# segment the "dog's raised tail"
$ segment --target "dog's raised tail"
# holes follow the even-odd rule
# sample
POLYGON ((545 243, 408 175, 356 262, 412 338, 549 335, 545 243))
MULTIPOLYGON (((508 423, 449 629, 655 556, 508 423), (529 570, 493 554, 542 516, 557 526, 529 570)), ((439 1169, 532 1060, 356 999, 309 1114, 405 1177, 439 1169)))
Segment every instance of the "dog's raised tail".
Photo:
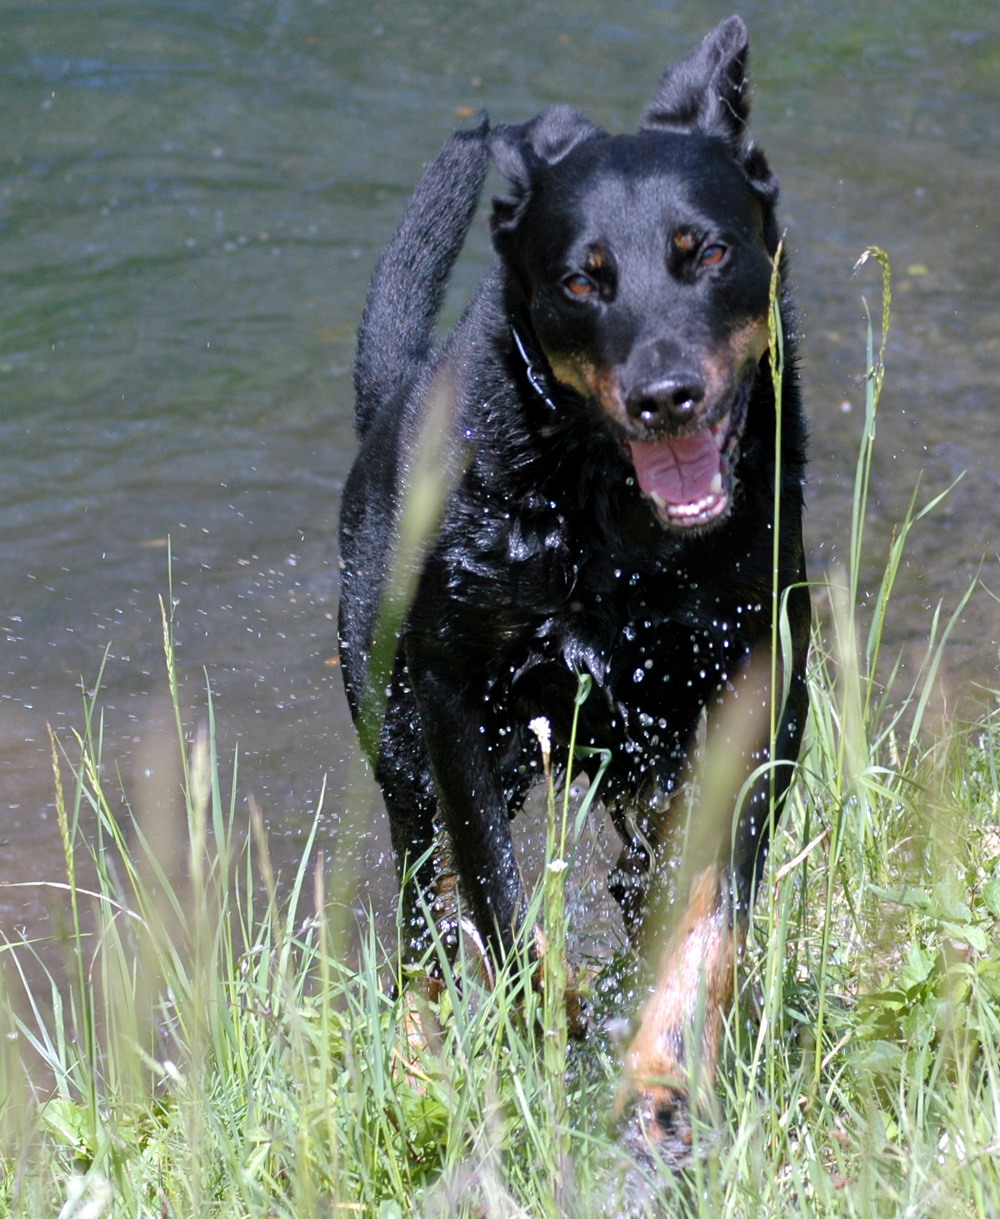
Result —
POLYGON ((359 330, 354 372, 356 399, 355 424, 359 435, 363 435, 381 403, 402 393, 428 356, 433 340, 434 321, 441 307, 448 280, 472 221, 489 165, 488 122, 485 117, 477 128, 455 133, 428 166, 409 203, 396 232, 378 262, 369 289, 359 330))

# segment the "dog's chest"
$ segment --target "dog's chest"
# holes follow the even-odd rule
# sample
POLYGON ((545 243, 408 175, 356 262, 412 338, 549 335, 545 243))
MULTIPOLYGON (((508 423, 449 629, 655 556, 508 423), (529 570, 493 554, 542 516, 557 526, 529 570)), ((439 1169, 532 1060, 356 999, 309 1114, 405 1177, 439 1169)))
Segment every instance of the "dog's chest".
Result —
POLYGON ((659 528, 623 528, 607 529, 580 511, 566 515, 547 497, 532 495, 513 503, 467 500, 464 513, 451 519, 445 548, 448 631, 452 638, 461 637, 487 661, 493 683, 504 685, 537 666, 587 673, 616 701, 635 707, 661 704, 668 691, 718 685, 767 624, 766 599, 761 590, 770 579, 731 537, 702 538, 683 546, 659 528))
POLYGON ((578 572, 578 580, 559 620, 558 648, 567 658, 584 651, 594 677, 607 687, 614 701, 641 708, 647 701, 657 705, 668 695, 671 684, 684 689, 720 683, 743 655, 756 631, 763 606, 752 596, 741 596, 732 585, 722 587, 697 579, 697 574, 672 561, 632 566, 602 560, 578 572))
POLYGON ((664 547, 665 553, 618 553, 598 547, 575 548, 560 541, 557 531, 551 531, 547 543, 531 549, 518 543, 519 561, 508 563, 498 627, 514 653, 509 672, 543 661, 554 662, 569 670, 589 674, 614 701, 640 710, 647 704, 657 709, 665 698, 718 685, 746 653, 765 620, 766 605, 751 581, 741 581, 732 568, 722 580, 688 557, 664 547))
POLYGON ((535 620, 533 630, 508 639, 502 664, 495 673, 492 698, 518 722, 542 714, 550 720, 557 740, 568 741, 575 692, 580 678, 590 679, 590 693, 579 711, 577 738, 581 744, 627 750, 637 763, 642 756, 651 765, 680 736, 717 689, 725 685, 747 655, 756 613, 745 616, 740 607, 730 606, 726 612, 711 613, 697 590, 660 578, 660 574, 602 566, 600 570, 581 570, 558 609, 535 620))

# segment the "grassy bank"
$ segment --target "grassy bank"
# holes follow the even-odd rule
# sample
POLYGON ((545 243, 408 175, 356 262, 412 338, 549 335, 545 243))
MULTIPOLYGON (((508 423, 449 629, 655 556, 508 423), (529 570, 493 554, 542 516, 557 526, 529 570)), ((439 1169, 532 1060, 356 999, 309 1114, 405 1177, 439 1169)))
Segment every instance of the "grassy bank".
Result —
MULTIPOLYGON (((98 694, 76 739, 52 743, 64 853, 65 951, 21 941, 0 943, 0 1214, 36 1218, 312 1216, 582 1216, 624 1213, 616 1193, 624 1165, 609 1121, 620 1065, 610 964, 592 986, 598 1030, 581 1046, 568 1045, 562 1006, 523 990, 516 961, 488 993, 467 968, 461 991, 447 974, 439 1045, 417 1044, 406 1004, 392 997, 393 960, 368 927, 352 951, 336 897, 350 884, 310 841, 292 884, 277 890, 259 817, 247 821, 228 762, 215 757, 211 699, 199 730, 177 720, 174 750, 184 793, 172 826, 130 808, 102 748, 98 694)), ((855 527, 848 562, 817 593, 824 610, 811 661, 812 711, 806 747, 757 906, 717 1089, 717 1104, 696 1129, 697 1153, 685 1178, 655 1177, 633 1195, 634 1212, 712 1216, 995 1216, 1000 1214, 1000 723, 948 730, 929 722, 950 623, 942 616, 906 689, 881 651, 894 580, 916 512, 900 523, 880 589, 860 615, 863 529, 882 357, 870 349, 867 427, 858 462, 855 527)), ((539 900, 552 944, 564 931, 562 885, 573 886, 573 868, 548 868, 539 900)), ((563 834, 569 810, 556 798, 550 805, 549 859, 572 858, 563 834)), ((164 626, 168 677, 177 702, 170 619, 164 626)))

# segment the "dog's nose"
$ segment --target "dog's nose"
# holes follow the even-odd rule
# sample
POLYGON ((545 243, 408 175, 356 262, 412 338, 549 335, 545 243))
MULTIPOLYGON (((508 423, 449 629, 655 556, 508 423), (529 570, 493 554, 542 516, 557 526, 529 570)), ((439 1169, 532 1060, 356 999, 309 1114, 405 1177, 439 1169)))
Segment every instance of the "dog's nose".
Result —
POLYGON ((634 388, 626 397, 626 408, 630 418, 650 428, 671 424, 683 424, 693 417, 705 395, 706 385, 703 375, 692 369, 668 375, 634 388))

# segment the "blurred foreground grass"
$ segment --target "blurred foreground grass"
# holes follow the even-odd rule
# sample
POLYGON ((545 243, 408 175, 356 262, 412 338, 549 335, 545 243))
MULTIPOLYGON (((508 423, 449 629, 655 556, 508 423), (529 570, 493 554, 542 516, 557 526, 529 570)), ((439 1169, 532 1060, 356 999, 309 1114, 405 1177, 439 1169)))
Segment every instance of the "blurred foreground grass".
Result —
MULTIPOLYGON (((165 614, 165 655, 176 715, 175 766, 182 779, 177 819, 168 824, 132 810, 102 746, 98 693, 75 740, 52 743, 65 868, 66 930, 57 968, 52 947, 25 939, 0 942, 0 1212, 21 1218, 316 1216, 578 1216, 627 1213, 615 1189, 625 1166, 608 1119, 620 1068, 611 985, 594 985, 597 1031, 579 1047, 567 1043, 563 1006, 522 987, 523 962, 513 961, 487 993, 470 970, 446 973, 439 1045, 418 1045, 391 983, 398 966, 368 924, 354 941, 327 889, 350 883, 325 861, 313 834, 290 886, 276 887, 260 816, 241 817, 236 776, 224 783, 209 695, 201 728, 181 723, 170 620, 165 614)), ((965 728, 929 723, 951 619, 937 615, 922 664, 905 691, 881 647, 907 534, 933 504, 900 522, 880 589, 862 618, 859 579, 882 356, 869 344, 868 420, 859 456, 850 562, 828 580, 816 599, 829 607, 813 643, 808 738, 758 902, 717 1088, 717 1105, 698 1125, 693 1165, 682 1178, 653 1174, 628 1213, 712 1216, 1000 1216, 1000 726, 991 718, 965 728)), ((562 885, 573 885, 573 868, 547 868, 538 898, 549 942, 558 948, 565 930, 562 885)), ((566 805, 550 800, 549 860, 567 858, 566 805)))

